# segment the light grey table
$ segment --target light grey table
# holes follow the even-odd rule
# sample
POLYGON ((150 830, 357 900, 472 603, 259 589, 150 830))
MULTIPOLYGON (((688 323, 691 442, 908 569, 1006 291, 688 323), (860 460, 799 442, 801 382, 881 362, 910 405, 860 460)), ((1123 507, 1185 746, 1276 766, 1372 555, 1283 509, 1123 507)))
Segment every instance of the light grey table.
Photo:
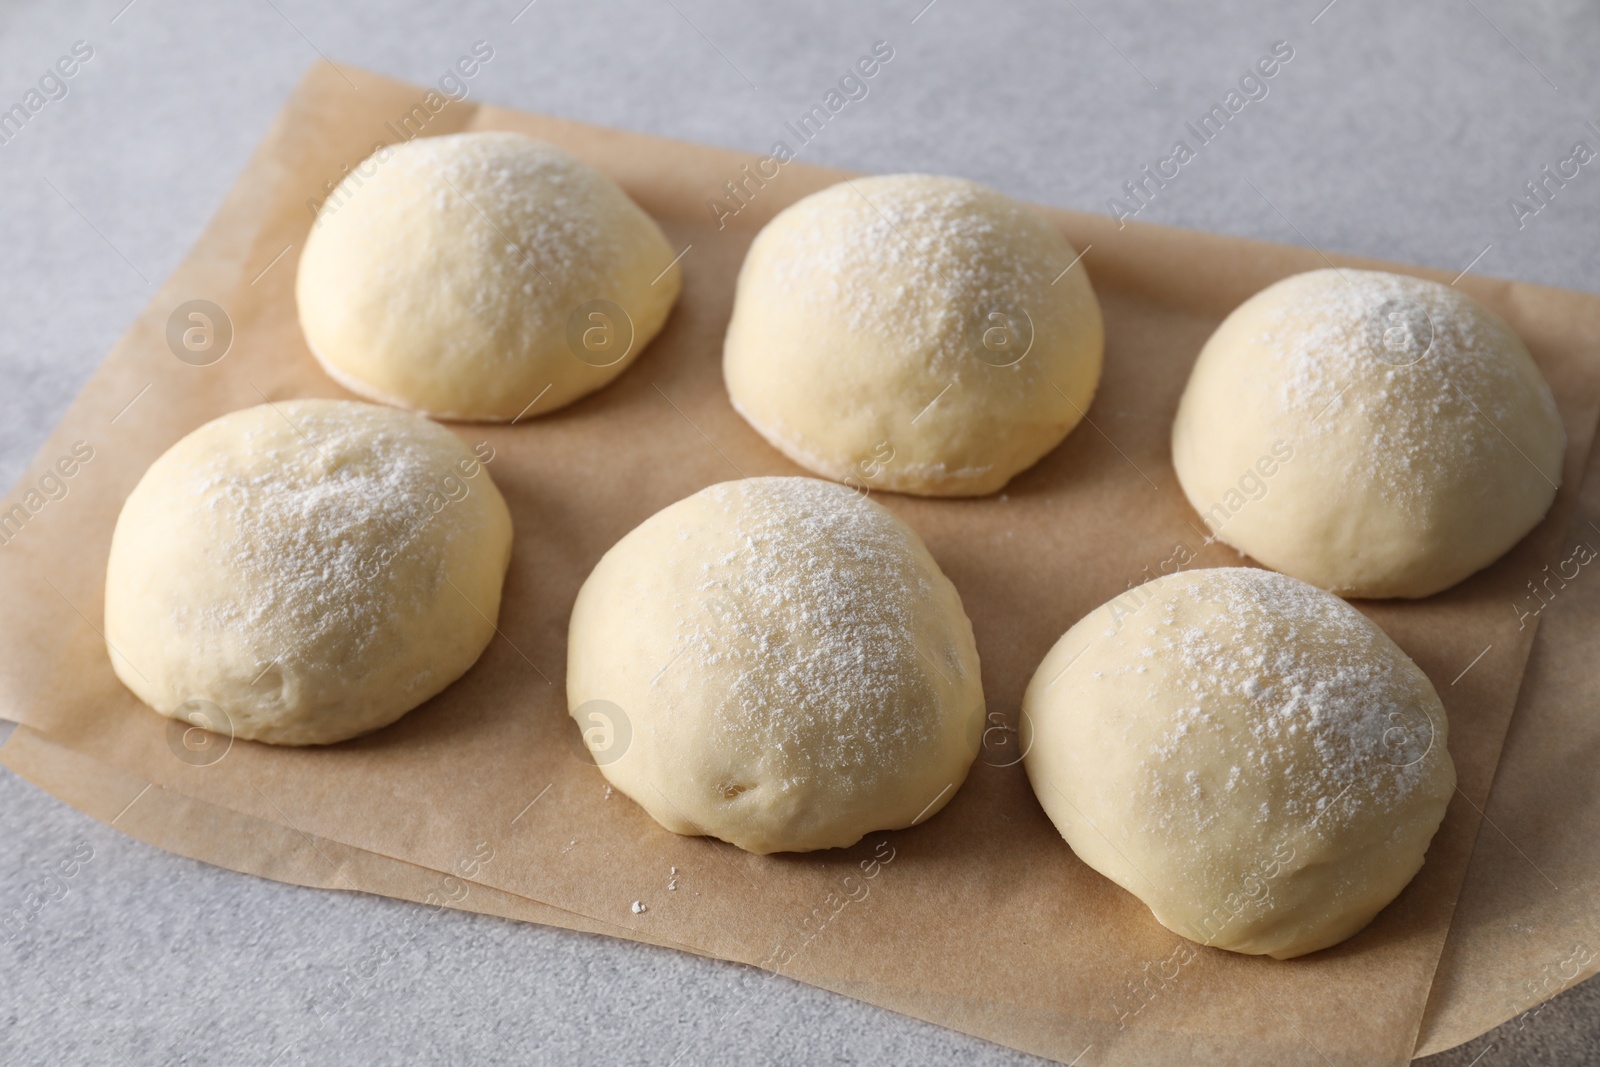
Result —
MULTIPOLYGON (((1533 213, 1523 185, 1567 157, 1578 140, 1600 150, 1600 10, 1581 0, 1294 0, 1191 4, 1173 0, 1087 0, 1011 5, 964 0, 778 5, 681 0, 325 4, 306 0, 99 0, 95 4, 0 3, 0 108, 20 100, 81 40, 94 52, 0 151, 0 482, 9 486, 94 367, 194 241, 305 68, 329 58, 429 83, 480 39, 495 50, 469 91, 495 103, 700 142, 766 151, 785 120, 806 111, 875 40, 890 41, 896 58, 805 151, 805 160, 870 171, 922 170, 970 176, 1029 200, 1100 213, 1280 40, 1294 57, 1165 188, 1138 209, 1141 219, 1600 292, 1600 160, 1584 167, 1533 213)), ((1019 1063, 1031 1057, 760 972, 630 943, 460 914, 443 914, 366 982, 349 1008, 320 1023, 316 1005, 409 905, 387 899, 298 889, 196 864, 133 842, 0 772, 0 912, 16 906, 39 875, 84 843, 94 851, 66 894, 0 949, 0 1063, 600 1062, 607 1063, 1019 1063)), ((1521 1030, 1506 1028, 1432 1061, 1441 1065, 1600 1062, 1600 983, 1565 994, 1521 1030)))

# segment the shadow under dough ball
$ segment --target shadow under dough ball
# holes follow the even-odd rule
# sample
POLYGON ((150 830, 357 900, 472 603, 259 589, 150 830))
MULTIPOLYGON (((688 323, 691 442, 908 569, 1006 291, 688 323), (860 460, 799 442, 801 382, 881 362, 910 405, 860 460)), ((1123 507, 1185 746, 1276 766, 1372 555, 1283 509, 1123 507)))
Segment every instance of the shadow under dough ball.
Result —
POLYGON ((1522 342, 1504 321, 1463 293, 1435 282, 1382 272, 1325 269, 1288 277, 1248 299, 1218 327, 1199 355, 1178 408, 1171 445, 1177 476, 1190 502, 1218 538, 1271 567, 1334 592, 1353 597, 1424 597, 1443 590, 1498 559, 1543 519, 1561 482, 1565 434, 1552 394, 1522 342))
POLYGON ((353 169, 322 205, 300 260, 295 289, 300 321, 311 350, 330 376, 362 397, 448 419, 503 421, 550 412, 604 386, 625 370, 663 326, 680 291, 681 275, 661 229, 610 177, 552 145, 510 132, 480 132, 421 138, 381 149, 353 169))
POLYGON ((106 575, 105 636, 114 670, 126 686, 156 712, 239 738, 292 745, 333 743, 385 726, 442 690, 470 668, 493 636, 511 547, 511 516, 481 457, 448 430, 418 415, 360 402, 289 399, 230 413, 191 432, 154 462, 123 505, 113 534, 106 575))
POLYGON ((852 485, 930 496, 974 496, 995 492, 1058 445, 1087 412, 1099 381, 1104 351, 1101 311, 1079 255, 1050 221, 1026 205, 968 180, 920 175, 896 175, 849 180, 818 192, 785 209, 758 234, 741 269, 724 351, 724 377, 734 406, 771 444, 805 469, 852 485))
POLYGON ((973 634, 957 593, 914 532, 884 507, 843 486, 809 478, 759 477, 713 485, 656 513, 607 551, 579 591, 569 627, 568 706, 581 728, 610 728, 606 752, 594 754, 607 780, 675 834, 714 836, 751 852, 805 851, 852 845, 870 831, 902 828, 930 818, 955 796, 978 752, 984 701, 973 634))
POLYGON ((1402 891, 1419 869, 1456 786, 1444 709, 1429 679, 1376 625, 1340 598, 1285 575, 1251 567, 1180 571, 1135 588, 1083 617, 1048 652, 1025 692, 1023 710, 1034 736, 1024 762, 1037 799, 1078 858, 1145 902, 1161 925, 1191 940, 1238 952, 1288 958, 1326 948, 1357 933, 1402 891))

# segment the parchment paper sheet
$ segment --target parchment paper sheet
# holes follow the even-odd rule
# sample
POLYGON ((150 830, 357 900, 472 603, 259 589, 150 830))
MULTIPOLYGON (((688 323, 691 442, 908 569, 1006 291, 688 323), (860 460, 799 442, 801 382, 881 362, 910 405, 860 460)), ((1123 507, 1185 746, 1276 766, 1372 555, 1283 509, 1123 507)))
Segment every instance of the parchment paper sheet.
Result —
MULTIPOLYGON (((1461 895, 1435 979, 1416 1054, 1424 1055, 1454 1047, 1514 1017, 1520 1026, 1534 1025, 1544 1001, 1600 971, 1600 683, 1595 664, 1596 640, 1600 635, 1600 463, 1596 444, 1568 536, 1541 575, 1539 629, 1461 895)), ((1524 611, 1536 606, 1531 594, 1519 604, 1524 611)))
MULTIPOLYGON (((1574 495, 1564 491, 1550 519, 1494 568, 1427 602, 1363 605, 1433 678, 1445 699, 1462 790, 1416 882, 1364 933, 1337 948, 1288 964, 1200 949, 1146 1002, 1133 989, 1183 946, 1136 901, 1076 861, 1038 809, 1019 767, 979 766, 946 810, 914 830, 873 836, 841 854, 757 858, 717 843, 666 835, 577 756, 562 693, 566 617, 577 588, 601 553, 646 516, 707 484, 742 475, 798 472, 732 413, 720 380, 720 344, 738 264, 754 231, 785 204, 841 176, 791 162, 719 231, 706 204, 750 157, 490 108, 451 104, 428 120, 426 135, 466 128, 514 128, 553 140, 611 173, 684 250, 685 293, 665 332, 615 384, 577 405, 514 427, 456 427, 497 450, 489 470, 513 509, 518 531, 497 640, 467 677, 393 727, 342 746, 297 752, 238 742, 209 767, 179 759, 168 726, 116 683, 97 632, 106 544, 123 497, 163 449, 208 418, 267 399, 343 394, 311 361, 295 322, 291 281, 311 215, 305 202, 366 154, 427 91, 356 71, 357 93, 326 67, 308 75, 202 240, 86 387, 19 486, 21 494, 79 439, 96 454, 0 553, 0 591, 28 610, 0 616, 3 708, 54 743, 183 799, 413 866, 387 884, 413 900, 486 840, 500 858, 472 875, 483 886, 607 924, 631 936, 764 966, 1044 1055, 1070 1060, 1092 1043, 1095 1063, 1147 1062, 1175 1055, 1220 1063, 1403 1062, 1410 1055, 1533 635, 1508 606, 1558 549, 1574 495), (236 333, 230 353, 208 368, 179 363, 164 340, 168 313, 195 296, 225 307, 236 333), (664 892, 674 865, 681 888, 664 892)), ((1238 302, 1278 277, 1324 264, 1319 253, 1050 212, 1080 249, 1108 317, 1107 373, 1087 423, 1001 497, 961 502, 880 498, 918 530, 962 594, 977 635, 991 711, 1010 709, 1054 638, 1085 612, 1181 555, 1194 567, 1238 562, 1232 551, 1205 542, 1167 463, 1168 427, 1191 360, 1212 327, 1238 302)), ((1511 320, 1554 384, 1572 440, 1563 479, 1574 485, 1588 453, 1600 384, 1591 351, 1600 323, 1595 297, 1467 277, 1458 283, 1511 320)))
POLYGON ((433 871, 245 815, 143 781, 121 769, 92 760, 21 725, 1 751, 0 761, 14 772, 89 815, 141 841, 190 858, 292 884, 316 888, 370 892, 440 907, 452 907, 610 936, 635 937, 620 928, 483 886, 466 877, 480 864, 494 862, 492 850, 475 851, 455 872, 433 871))

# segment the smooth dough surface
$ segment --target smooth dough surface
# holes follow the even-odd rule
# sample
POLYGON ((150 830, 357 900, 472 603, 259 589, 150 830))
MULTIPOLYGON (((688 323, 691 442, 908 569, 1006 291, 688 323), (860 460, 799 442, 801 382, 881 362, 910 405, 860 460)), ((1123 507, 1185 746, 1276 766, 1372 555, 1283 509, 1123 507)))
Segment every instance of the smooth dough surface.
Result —
POLYGON ((1103 364, 1103 327, 1100 309, 1079 255, 1049 220, 1017 201, 968 180, 920 175, 898 175, 850 180, 813 194, 782 211, 757 236, 741 269, 724 352, 724 376, 735 408, 773 445, 807 470, 854 485, 932 496, 980 495, 996 491, 1059 444, 1090 407, 1103 364))
POLYGON ((154 462, 125 502, 114 532, 106 576, 105 637, 120 680, 157 712, 215 729, 205 703, 221 708, 234 737, 291 745, 332 743, 387 725, 446 687, 472 665, 492 637, 511 545, 510 515, 480 456, 449 431, 417 415, 369 404, 330 400, 283 400, 227 414, 190 433, 154 462))
POLYGON ((1181 571, 1130 590, 1075 624, 1048 653, 1026 691, 1023 709, 1034 735, 1024 763, 1040 803, 1079 858, 1145 902, 1161 924, 1189 939, 1228 950, 1286 958, 1326 948, 1358 932, 1407 885, 1419 868, 1455 787, 1444 709, 1427 676, 1374 624, 1344 601, 1294 578, 1251 567, 1181 571))
POLYGON ((380 149, 351 172, 324 202, 300 260, 296 291, 300 320, 311 349, 330 375, 360 396, 446 418, 500 421, 550 412, 607 384, 627 367, 661 329, 680 291, 681 279, 672 251, 658 225, 605 174, 547 143, 509 132, 484 132, 421 138, 380 149))
POLYGON ((654 514, 606 553, 580 590, 570 623, 568 705, 581 728, 618 727, 630 740, 598 761, 607 779, 673 833, 714 836, 754 853, 848 847, 870 831, 905 827, 932 817, 959 789, 979 748, 983 698, 974 636, 958 595, 914 532, 884 508, 845 487, 813 479, 768 477, 716 484, 654 514))
POLYGON ((1204 346, 1181 400, 1173 432, 1173 463, 1188 499, 1219 538, 1269 566, 1340 594, 1361 597, 1422 597, 1447 588, 1499 558, 1543 518, 1561 481, 1565 434, 1549 388, 1523 343, 1503 320, 1461 292, 1434 282, 1381 272, 1326 269, 1289 277, 1258 293, 1230 314, 1204 346))

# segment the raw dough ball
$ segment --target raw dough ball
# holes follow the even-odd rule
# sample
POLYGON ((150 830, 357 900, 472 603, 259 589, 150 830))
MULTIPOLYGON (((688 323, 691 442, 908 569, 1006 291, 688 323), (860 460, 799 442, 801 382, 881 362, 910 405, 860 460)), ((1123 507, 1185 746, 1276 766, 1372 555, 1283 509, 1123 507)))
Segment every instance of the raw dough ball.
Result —
POLYGON ((1032 209, 981 185, 953 178, 902 175, 850 180, 805 198, 779 214, 757 236, 741 269, 724 355, 724 375, 734 407, 774 446, 805 468, 851 484, 931 496, 971 496, 994 492, 1059 444, 1090 406, 1102 366, 1103 330, 1100 309, 1077 253, 1054 226, 1032 209))
POLYGON ((105 633, 114 669, 128 688, 158 712, 212 729, 218 707, 235 737, 292 745, 333 743, 387 725, 449 685, 470 667, 492 637, 512 541, 509 511, 481 462, 494 456, 485 444, 478 456, 447 430, 419 416, 359 402, 289 399, 234 412, 194 430, 157 459, 128 497, 115 527, 106 576, 105 633))
POLYGON ((567 698, 580 727, 616 731, 601 740, 617 749, 596 757, 607 779, 673 833, 715 836, 755 854, 849 846, 872 830, 903 828, 932 816, 956 793, 978 751, 983 699, 973 634, 958 595, 914 532, 884 508, 846 488, 812 479, 767 477, 713 485, 657 513, 623 538, 603 557, 581 589, 572 613, 567 698))
POLYGON ((1042 806, 1079 858, 1144 901, 1163 925, 1192 940, 1234 951, 1288 958, 1330 946, 1358 932, 1407 885, 1419 868, 1455 787, 1444 709, 1427 677, 1378 627, 1344 601, 1293 578, 1248 567, 1174 573, 1131 590, 1091 613, 1069 630, 1046 656, 1024 696, 1024 711, 1034 732, 1025 767, 1042 806))
POLYGON ((358 395, 446 418, 511 421, 531 408, 545 414, 599 388, 618 376, 661 329, 681 289, 673 252, 659 227, 609 177, 551 145, 516 134, 495 132, 422 138, 380 150, 349 174, 322 206, 301 258, 296 286, 300 320, 312 351, 330 375, 358 395))
POLYGON ((1179 408, 1173 434, 1174 467, 1188 499, 1220 539, 1274 568, 1347 596, 1420 598, 1447 588, 1500 557, 1538 523, 1550 506, 1561 478, 1565 435, 1551 392, 1522 342, 1502 320, 1459 291, 1430 281, 1379 272, 1328 269, 1292 276, 1256 294, 1226 318, 1199 355, 1179 408))

